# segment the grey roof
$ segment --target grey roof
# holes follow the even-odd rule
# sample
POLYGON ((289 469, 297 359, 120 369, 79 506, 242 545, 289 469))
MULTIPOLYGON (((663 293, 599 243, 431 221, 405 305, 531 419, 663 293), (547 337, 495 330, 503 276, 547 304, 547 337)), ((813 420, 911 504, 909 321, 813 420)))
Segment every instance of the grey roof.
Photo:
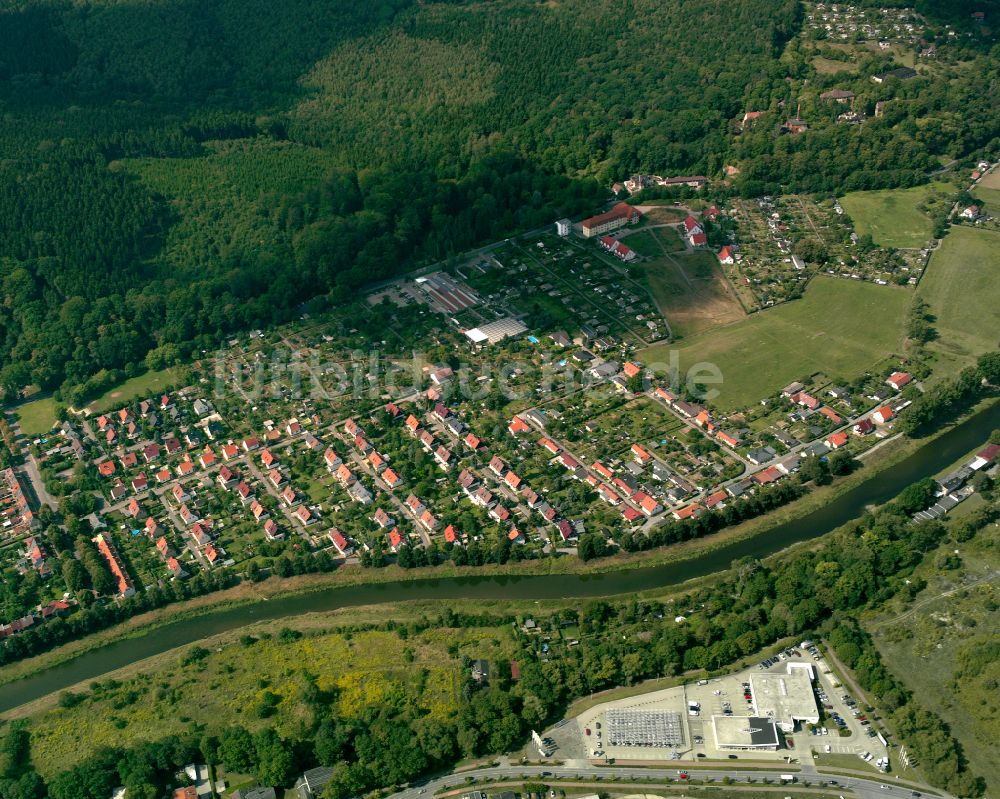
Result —
POLYGON ((235 791, 230 795, 231 799, 276 799, 276 793, 274 787, 255 786, 247 789, 235 791))

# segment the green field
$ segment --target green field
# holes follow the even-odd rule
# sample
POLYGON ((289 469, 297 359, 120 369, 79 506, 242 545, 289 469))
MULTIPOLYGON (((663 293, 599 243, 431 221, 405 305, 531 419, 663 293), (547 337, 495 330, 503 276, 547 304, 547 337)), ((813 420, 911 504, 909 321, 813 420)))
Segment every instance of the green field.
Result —
POLYGON ((900 248, 918 248, 927 244, 933 234, 933 223, 929 215, 921 211, 918 206, 949 188, 947 184, 937 183, 905 189, 858 192, 849 193, 840 199, 841 204, 854 223, 858 235, 870 234, 875 243, 881 246, 900 248))
MULTIPOLYGON (((667 320, 674 336, 687 336, 737 321, 746 315, 727 284, 715 254, 703 251, 663 255, 642 264, 650 291, 657 305, 667 320)), ((676 237, 671 229, 661 229, 658 233, 676 237)))
POLYGON ((997 556, 998 530, 991 526, 960 546, 961 567, 949 570, 936 567, 937 560, 955 549, 954 541, 946 544, 920 566, 916 576, 927 580, 927 586, 911 602, 901 595, 866 624, 888 668, 912 691, 947 721, 977 773, 986 777, 993 797, 1000 788, 1000 750, 994 744, 1000 731, 1000 719, 996 707, 996 682, 1000 675, 1000 663, 996 661, 997 631, 1000 620, 1000 582, 995 575, 1000 563, 997 556), (963 673, 963 664, 983 664, 982 670, 972 668, 963 673))
POLYGON ((972 191, 973 195, 983 206, 986 212, 995 217, 1000 213, 1000 187, 988 187, 981 184, 972 191))
POLYGON ((622 239, 628 246, 641 256, 654 257, 661 255, 663 251, 661 246, 655 237, 653 231, 637 231, 622 239))
POLYGON ((669 363, 670 350, 677 350, 682 375, 697 362, 716 363, 723 375, 723 383, 716 387, 720 393, 712 403, 726 410, 748 405, 770 395, 793 380, 819 372, 831 377, 851 378, 899 349, 911 293, 908 289, 817 276, 810 284, 803 298, 756 314, 744 320, 691 337, 678 345, 658 345, 647 349, 640 356, 646 364, 669 363))
POLYGON ((56 401, 51 398, 45 398, 23 404, 14 410, 19 420, 21 430, 27 437, 34 437, 49 431, 57 421, 55 413, 56 401))
POLYGON ((1000 232, 955 226, 932 257, 918 289, 918 295, 926 301, 937 318, 934 325, 940 337, 929 346, 943 355, 949 370, 957 371, 985 352, 995 350, 1000 344, 1000 232))
POLYGON ((174 384, 180 373, 177 368, 169 368, 158 371, 150 371, 128 380, 109 390, 91 402, 88 407, 91 413, 102 413, 119 407, 123 404, 137 398, 151 396, 174 384))
POLYGON ((497 628, 433 629, 404 641, 393 632, 356 632, 348 636, 318 627, 320 620, 296 620, 295 627, 306 631, 304 638, 282 641, 280 636, 244 646, 234 631, 212 642, 212 650, 193 663, 181 660, 190 650, 175 651, 161 656, 117 683, 109 681, 73 707, 51 707, 29 716, 33 762, 46 778, 78 763, 100 746, 131 745, 184 731, 196 723, 212 729, 239 722, 254 731, 268 725, 284 736, 295 734, 306 720, 307 711, 300 698, 310 676, 322 691, 329 691, 339 717, 357 719, 374 707, 411 702, 421 715, 445 721, 455 712, 462 679, 461 655, 491 658, 510 657, 510 630, 497 628), (267 691, 277 696, 275 712, 268 717, 257 712, 267 691))

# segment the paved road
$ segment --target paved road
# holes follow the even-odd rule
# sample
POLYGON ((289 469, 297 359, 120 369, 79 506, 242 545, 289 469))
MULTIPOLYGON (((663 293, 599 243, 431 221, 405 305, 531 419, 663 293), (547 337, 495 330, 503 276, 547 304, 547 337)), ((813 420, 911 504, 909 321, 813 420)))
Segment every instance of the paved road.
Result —
MULTIPOLYGON (((546 777, 589 779, 601 778, 606 785, 609 780, 625 781, 634 778, 664 780, 668 779, 677 780, 679 771, 686 770, 692 778, 720 781, 727 776, 735 780, 744 780, 750 775, 756 784, 765 778, 776 782, 782 773, 794 773, 799 783, 809 782, 813 786, 835 780, 839 788, 849 789, 864 799, 908 799, 912 794, 911 787, 894 784, 891 776, 867 778, 819 774, 813 766, 793 766, 782 769, 779 764, 772 770, 750 770, 737 767, 722 767, 694 768, 680 763, 676 766, 667 768, 647 768, 582 765, 578 766, 507 766, 491 767, 440 776, 391 795, 387 799, 424 799, 442 789, 463 789, 468 787, 467 778, 474 778, 479 781, 496 781, 546 777)), ((639 790, 636 783, 628 782, 629 792, 639 790)))

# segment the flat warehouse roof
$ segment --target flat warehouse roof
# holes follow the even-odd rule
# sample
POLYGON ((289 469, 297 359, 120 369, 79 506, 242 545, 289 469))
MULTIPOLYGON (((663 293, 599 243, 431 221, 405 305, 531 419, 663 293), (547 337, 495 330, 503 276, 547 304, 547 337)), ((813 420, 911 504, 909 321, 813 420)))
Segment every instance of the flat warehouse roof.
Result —
POLYGON ((818 710, 809 675, 803 669, 794 669, 790 674, 752 674, 750 678, 754 705, 757 715, 770 717, 780 724, 786 724, 798 720, 813 721, 818 720, 818 710))
POLYGON ((716 744, 720 748, 770 748, 777 747, 779 742, 775 722, 768 718, 713 715, 712 720, 716 744))
POLYGON ((485 341, 496 343, 506 338, 518 335, 527 331, 527 327, 521 322, 512 318, 504 318, 466 331, 465 335, 476 344, 485 341))

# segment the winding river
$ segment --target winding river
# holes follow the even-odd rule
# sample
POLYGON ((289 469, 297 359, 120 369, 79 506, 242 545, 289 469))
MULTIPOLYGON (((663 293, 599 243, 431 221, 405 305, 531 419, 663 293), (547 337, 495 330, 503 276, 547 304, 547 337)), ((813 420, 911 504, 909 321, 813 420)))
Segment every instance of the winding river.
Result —
POLYGON ((726 569, 733 560, 746 556, 765 557, 796 543, 816 538, 863 514, 868 506, 888 501, 909 484, 938 472, 984 442, 992 429, 1000 428, 1000 403, 994 403, 928 443, 903 460, 806 515, 778 525, 754 537, 735 541, 689 560, 599 574, 453 577, 327 588, 292 596, 208 612, 201 616, 168 624, 140 637, 112 642, 44 671, 0 686, 0 713, 17 706, 162 652, 258 621, 355 606, 411 600, 540 599, 609 596, 666 587, 726 569))

